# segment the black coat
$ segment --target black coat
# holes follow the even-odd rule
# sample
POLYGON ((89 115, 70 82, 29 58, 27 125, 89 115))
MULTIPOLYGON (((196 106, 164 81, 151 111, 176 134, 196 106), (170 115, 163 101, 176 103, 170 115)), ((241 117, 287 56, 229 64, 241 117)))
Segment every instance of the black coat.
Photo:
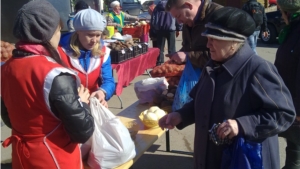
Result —
POLYGON ((286 39, 279 47, 277 51, 276 56, 275 65, 278 70, 279 73, 283 79, 283 80, 290 91, 293 98, 294 103, 296 110, 297 116, 300 116, 300 32, 300 16, 298 19, 291 23, 291 29, 286 39))
POLYGON ((239 132, 243 133, 245 139, 262 143, 262 156, 264 169, 279 169, 279 151, 278 138, 277 134, 287 129, 292 123, 295 118, 295 111, 290 93, 279 75, 274 65, 256 55, 251 49, 246 43, 232 58, 220 66, 220 68, 216 68, 211 59, 203 70, 199 81, 189 95, 194 99, 178 111, 181 115, 183 121, 176 127, 181 129, 195 122, 194 159, 194 168, 201 169, 219 169, 221 164, 221 158, 223 150, 225 146, 216 146, 209 138, 208 131, 214 123, 221 123, 227 119, 236 119, 240 126, 239 132))

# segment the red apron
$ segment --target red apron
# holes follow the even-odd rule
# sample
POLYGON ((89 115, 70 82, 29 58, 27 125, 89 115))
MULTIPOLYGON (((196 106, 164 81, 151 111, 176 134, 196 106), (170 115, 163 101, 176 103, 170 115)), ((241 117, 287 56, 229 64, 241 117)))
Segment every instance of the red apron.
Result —
POLYGON ((50 169, 54 168, 67 169, 77 169, 82 168, 80 149, 78 144, 72 143, 61 122, 50 110, 49 99, 49 94, 52 82, 55 77, 62 72, 72 72, 56 63, 50 58, 40 55, 36 55, 20 58, 12 58, 1 67, 2 74, 1 79, 1 96, 9 113, 10 121, 13 127, 12 132, 12 136, 7 139, 3 142, 3 146, 6 147, 12 143, 12 162, 13 168, 20 169, 24 169, 45 168, 50 169))

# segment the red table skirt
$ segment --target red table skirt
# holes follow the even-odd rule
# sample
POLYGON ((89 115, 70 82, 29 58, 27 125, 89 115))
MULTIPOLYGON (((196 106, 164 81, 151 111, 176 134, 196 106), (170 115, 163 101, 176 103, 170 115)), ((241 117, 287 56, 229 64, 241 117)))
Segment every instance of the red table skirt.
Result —
POLYGON ((152 68, 157 65, 156 64, 157 58, 159 55, 160 50, 157 48, 149 48, 147 53, 141 55, 137 57, 118 64, 112 64, 112 68, 116 70, 118 78, 118 82, 116 88, 116 95, 120 96, 123 90, 123 86, 128 86, 131 81, 136 77, 144 73, 146 69, 152 68))

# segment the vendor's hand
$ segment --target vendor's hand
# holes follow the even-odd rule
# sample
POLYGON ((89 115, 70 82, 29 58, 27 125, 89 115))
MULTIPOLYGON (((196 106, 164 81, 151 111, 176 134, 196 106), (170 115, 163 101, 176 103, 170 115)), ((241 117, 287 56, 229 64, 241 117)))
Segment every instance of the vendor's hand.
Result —
POLYGON ((167 129, 172 129, 182 121, 181 115, 177 112, 174 112, 170 113, 166 115, 159 120, 159 126, 160 126, 162 130, 167 129))
POLYGON ((176 52, 174 53, 169 55, 170 59, 174 61, 179 64, 184 63, 186 60, 186 53, 184 52, 178 51, 180 52, 176 52))
POLYGON ((79 88, 78 89, 78 94, 80 98, 81 102, 84 102, 88 104, 89 102, 89 96, 90 98, 89 90, 86 88, 81 84, 79 88))
POLYGON ((98 91, 93 92, 90 97, 96 97, 102 105, 106 107, 107 108, 108 108, 108 104, 107 103, 105 100, 105 94, 102 90, 98 90, 98 91))
POLYGON ((176 31, 176 37, 178 37, 180 33, 179 31, 176 31))
POLYGON ((231 139, 236 136, 237 136, 239 132, 238 125, 237 121, 235 120, 227 119, 229 120, 227 120, 220 124, 217 130, 217 134, 219 138, 223 139, 227 136, 228 136, 230 140, 231 139))
POLYGON ((123 27, 119 24, 116 24, 116 26, 121 28, 123 27))
POLYGON ((296 116, 296 121, 299 121, 300 123, 300 116, 296 116))
POLYGON ((262 33, 264 34, 263 35, 265 38, 268 37, 268 32, 266 31, 262 33))

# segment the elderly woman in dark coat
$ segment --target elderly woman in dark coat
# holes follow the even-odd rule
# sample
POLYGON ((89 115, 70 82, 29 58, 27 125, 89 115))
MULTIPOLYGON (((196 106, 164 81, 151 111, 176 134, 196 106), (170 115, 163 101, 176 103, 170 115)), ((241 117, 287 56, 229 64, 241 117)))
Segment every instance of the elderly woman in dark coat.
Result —
POLYGON ((248 36, 252 34, 255 29, 255 24, 251 16, 239 9, 230 7, 225 7, 215 11, 206 26, 206 30, 202 35, 208 37, 207 47, 210 49, 211 59, 203 70, 202 74, 199 81, 189 95, 194 99, 182 108, 163 117, 159 122, 160 128, 167 128, 171 129, 175 127, 181 129, 195 122, 194 158, 194 168, 201 169, 221 169, 221 164, 223 151, 228 145, 217 145, 210 141, 209 130, 214 123, 220 123, 216 133, 220 139, 228 138, 235 139, 237 135, 241 135, 245 139, 254 142, 261 143, 262 147, 261 153, 262 157, 262 162, 264 169, 279 169, 278 133, 285 131, 291 125, 295 118, 295 110, 290 93, 278 73, 274 65, 263 59, 254 53, 245 41, 248 36))

